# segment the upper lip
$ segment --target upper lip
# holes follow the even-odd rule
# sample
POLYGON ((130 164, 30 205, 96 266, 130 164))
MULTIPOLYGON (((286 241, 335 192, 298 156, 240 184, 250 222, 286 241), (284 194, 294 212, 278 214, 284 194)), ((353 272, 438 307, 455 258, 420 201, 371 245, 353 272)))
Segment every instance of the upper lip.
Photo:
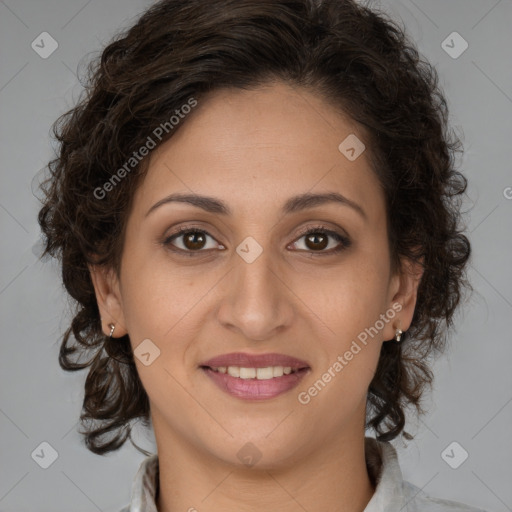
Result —
POLYGON ((289 367, 298 369, 305 368, 310 368, 307 362, 291 356, 276 353, 256 354, 250 354, 237 352, 219 355, 201 363, 200 366, 205 366, 213 368, 234 366, 238 367, 255 368, 263 368, 273 366, 278 366, 289 367))

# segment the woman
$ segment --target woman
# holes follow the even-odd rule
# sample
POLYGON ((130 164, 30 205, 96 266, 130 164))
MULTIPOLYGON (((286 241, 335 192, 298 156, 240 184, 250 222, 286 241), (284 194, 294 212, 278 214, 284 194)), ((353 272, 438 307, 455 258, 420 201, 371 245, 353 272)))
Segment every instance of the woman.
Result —
POLYGON ((441 352, 464 288, 471 289, 465 275, 471 245, 460 229, 460 203, 467 181, 453 166, 459 140, 447 131, 447 107, 433 67, 421 60, 413 44, 393 21, 350 0, 164 0, 152 5, 134 25, 108 45, 91 71, 86 97, 59 122, 54 132, 61 143, 59 157, 52 161, 39 221, 46 238, 46 252, 62 259, 63 282, 78 307, 61 345, 60 364, 65 370, 89 369, 81 418, 87 447, 99 455, 118 449, 130 435, 129 420, 140 419, 154 430, 158 454, 147 454, 134 480, 132 502, 124 512, 252 510, 437 511, 476 511, 467 505, 431 497, 402 479, 395 450, 389 441, 405 433, 405 408, 411 404, 421 414, 420 398, 432 379, 428 356, 441 352), (374 430, 376 437, 365 437, 365 427, 374 430))

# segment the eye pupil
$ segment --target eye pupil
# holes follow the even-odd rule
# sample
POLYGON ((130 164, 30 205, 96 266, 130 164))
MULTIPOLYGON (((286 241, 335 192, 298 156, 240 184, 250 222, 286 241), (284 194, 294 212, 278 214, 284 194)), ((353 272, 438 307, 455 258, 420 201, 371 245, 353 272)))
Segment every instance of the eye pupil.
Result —
POLYGON ((187 248, 192 250, 196 249, 200 249, 204 246, 205 238, 203 233, 195 231, 192 231, 185 235, 184 236, 184 244, 187 248), (196 237, 199 237, 200 242, 197 241, 196 237))
POLYGON ((313 249, 324 249, 328 244, 328 237, 323 234, 319 233, 310 233, 306 238, 309 247, 313 249), (320 242, 320 247, 317 245, 315 246, 314 244, 319 244, 318 239, 319 238, 324 239, 322 240, 324 241, 320 242), (313 244, 313 247, 310 247, 309 242, 311 241, 313 244))

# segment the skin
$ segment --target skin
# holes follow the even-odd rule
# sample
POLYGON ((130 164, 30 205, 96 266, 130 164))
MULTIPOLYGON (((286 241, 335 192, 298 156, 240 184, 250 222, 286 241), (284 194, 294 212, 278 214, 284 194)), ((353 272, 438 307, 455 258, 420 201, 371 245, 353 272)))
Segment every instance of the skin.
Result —
POLYGON ((412 321, 421 269, 403 263, 410 272, 391 274, 384 196, 365 152, 351 162, 337 148, 351 132, 364 142, 363 129, 313 93, 277 82, 250 91, 219 90, 202 99, 174 136, 152 153, 147 175, 136 192, 128 221, 119 280, 111 270, 90 267, 106 335, 114 322, 116 338, 128 333, 134 349, 148 337, 161 353, 148 367, 135 357, 140 378, 149 397, 160 466, 159 511, 259 511, 263 509, 294 511, 341 510, 350 512, 363 511, 374 492, 365 466, 364 427, 367 390, 376 369, 383 341, 393 339, 397 326, 406 331, 412 321), (277 397, 259 402, 239 400, 218 389, 197 365, 216 355, 237 351, 255 354, 277 352, 306 360, 311 368, 298 387, 277 397), (306 406, 298 402, 298 393, 311 387, 350 347, 353 340, 396 303, 402 308, 306 406), (348 206, 331 202, 283 216, 279 210, 289 197, 307 192, 316 193, 338 191, 362 207, 367 219, 348 206), (233 212, 232 216, 209 213, 187 203, 166 203, 145 216, 150 207, 167 195, 178 192, 213 196, 226 202, 233 212), (330 236, 328 248, 301 235, 299 229, 321 225, 349 237, 353 243, 337 254, 326 254, 340 243, 330 236), (161 242, 176 228, 187 225, 208 232, 204 246, 189 244, 184 236, 174 239, 175 248, 195 252, 193 257, 174 253, 161 242), (250 265, 235 250, 250 235, 264 250, 250 265), (261 459, 249 469, 236 455, 250 441, 261 452, 261 459))

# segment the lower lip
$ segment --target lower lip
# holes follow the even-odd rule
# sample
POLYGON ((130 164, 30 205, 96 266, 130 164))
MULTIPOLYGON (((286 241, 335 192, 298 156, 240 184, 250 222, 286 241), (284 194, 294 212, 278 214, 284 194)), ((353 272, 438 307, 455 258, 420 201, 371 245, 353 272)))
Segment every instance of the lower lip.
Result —
POLYGON ((304 369, 290 374, 263 380, 254 379, 243 379, 232 376, 226 373, 220 373, 208 368, 201 368, 206 375, 222 390, 234 397, 247 400, 263 400, 273 398, 292 389, 297 386, 309 369, 304 369))

